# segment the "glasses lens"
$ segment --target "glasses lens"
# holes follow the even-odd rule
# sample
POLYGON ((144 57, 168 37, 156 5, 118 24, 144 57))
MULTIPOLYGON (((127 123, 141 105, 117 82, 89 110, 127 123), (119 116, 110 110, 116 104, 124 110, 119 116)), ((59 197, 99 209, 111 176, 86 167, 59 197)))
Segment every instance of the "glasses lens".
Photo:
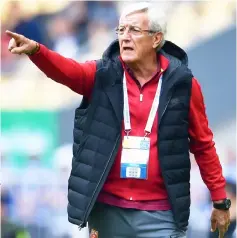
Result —
POLYGON ((116 28, 116 33, 120 35, 124 33, 125 29, 125 27, 120 26, 116 28))
POLYGON ((132 35, 140 35, 142 33, 141 29, 137 27, 131 26, 129 30, 132 35))

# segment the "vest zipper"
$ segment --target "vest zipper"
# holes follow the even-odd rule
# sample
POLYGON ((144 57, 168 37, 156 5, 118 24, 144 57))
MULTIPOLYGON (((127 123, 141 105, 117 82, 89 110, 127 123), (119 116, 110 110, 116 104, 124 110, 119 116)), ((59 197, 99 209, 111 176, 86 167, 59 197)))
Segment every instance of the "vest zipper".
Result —
POLYGON ((144 101, 143 100, 143 95, 140 91, 140 102, 144 101))
MULTIPOLYGON (((161 123, 162 118, 165 112, 172 97, 172 95, 171 95, 168 100, 164 109, 160 117, 160 121, 159 119, 160 123, 161 123)), ((158 126, 159 126, 159 125, 158 124, 158 126)))
POLYGON ((117 146, 118 142, 120 138, 120 135, 118 135, 114 146, 109 158, 109 159, 104 170, 100 179, 95 189, 89 204, 86 211, 85 210, 85 214, 83 218, 83 221, 78 227, 80 231, 84 226, 85 228, 87 220, 88 212, 90 210, 91 206, 93 206, 95 202, 95 200, 93 204, 93 200, 96 195, 96 199, 102 187, 101 184, 102 178, 103 180, 104 175, 107 170, 107 168, 109 165, 111 161, 111 159, 114 153, 115 149, 117 146))

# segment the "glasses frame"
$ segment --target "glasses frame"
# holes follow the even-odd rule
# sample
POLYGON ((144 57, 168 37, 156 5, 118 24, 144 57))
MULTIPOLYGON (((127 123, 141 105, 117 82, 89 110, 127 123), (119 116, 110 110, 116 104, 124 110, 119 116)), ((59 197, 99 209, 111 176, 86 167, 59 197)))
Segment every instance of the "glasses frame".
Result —
POLYGON ((128 33, 132 35, 136 35, 136 34, 132 34, 131 32, 131 28, 136 28, 138 29, 138 33, 137 35, 142 35, 142 33, 148 33, 153 34, 158 32, 146 29, 141 29, 140 27, 134 26, 129 26, 125 27, 124 25, 124 31, 123 33, 119 33, 119 27, 121 26, 119 26, 115 28, 115 31, 117 35, 124 35, 125 32, 127 28, 128 29, 128 33))

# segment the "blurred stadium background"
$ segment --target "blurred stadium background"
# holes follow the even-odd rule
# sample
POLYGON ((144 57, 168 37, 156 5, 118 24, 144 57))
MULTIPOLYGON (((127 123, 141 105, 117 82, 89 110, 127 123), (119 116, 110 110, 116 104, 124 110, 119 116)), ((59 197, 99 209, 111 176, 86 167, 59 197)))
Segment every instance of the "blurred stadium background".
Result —
MULTIPOLYGON (((28 0, 10 1, 1 1, 1 135, 1 174, 2 194, 1 198, 2 206, 2 218, 25 227, 32 238, 88 238, 87 228, 80 231, 74 226, 68 223, 66 210, 67 204, 67 181, 71 166, 72 150, 72 132, 74 109, 80 104, 81 96, 47 78, 24 56, 15 56, 10 54, 7 49, 9 39, 4 33, 6 29, 22 34, 41 43, 67 57, 71 57, 81 62, 92 59, 100 58, 101 54, 108 45, 116 36, 113 30, 117 24, 120 12, 125 2, 99 1, 84 1, 42 0, 32 1, 28 0)), ((167 39, 173 41, 188 51, 190 68, 201 83, 205 99, 210 125, 214 132, 216 145, 228 184, 228 196, 236 200, 236 140, 235 136, 236 128, 236 103, 235 99, 236 85, 236 1, 164 1, 156 3, 158 9, 165 9, 169 17, 167 39)), ((192 157, 191 185, 192 189, 192 203, 189 233, 188 237, 195 238, 218 237, 209 235, 211 205, 208 191, 202 181, 194 158, 192 157)), ((235 237, 236 213, 234 202, 231 214, 232 223, 230 227, 230 234, 225 237, 235 237)))

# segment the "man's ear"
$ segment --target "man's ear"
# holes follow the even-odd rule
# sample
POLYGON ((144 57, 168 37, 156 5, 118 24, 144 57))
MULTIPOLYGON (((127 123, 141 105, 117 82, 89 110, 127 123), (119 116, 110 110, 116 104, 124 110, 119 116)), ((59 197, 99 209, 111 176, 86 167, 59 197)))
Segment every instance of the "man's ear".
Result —
POLYGON ((158 32, 154 34, 153 37, 153 48, 156 49, 158 47, 162 40, 163 36, 164 35, 160 32, 158 32))

